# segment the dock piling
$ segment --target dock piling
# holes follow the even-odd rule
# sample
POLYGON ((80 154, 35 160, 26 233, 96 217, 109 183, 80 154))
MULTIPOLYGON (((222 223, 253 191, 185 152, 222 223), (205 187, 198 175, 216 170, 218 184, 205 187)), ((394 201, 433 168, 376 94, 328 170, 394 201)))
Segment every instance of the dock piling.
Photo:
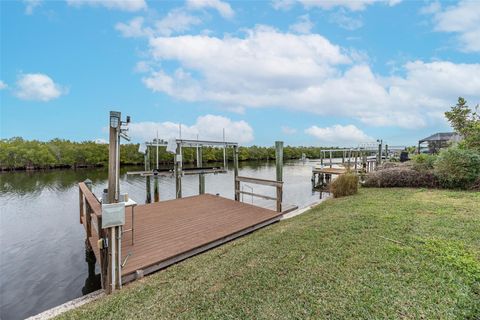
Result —
MULTIPOLYGON (((283 182, 283 141, 277 141, 275 142, 276 158, 276 181, 281 182, 283 182)), ((276 200, 276 204, 277 212, 281 212, 282 210, 282 206, 283 188, 277 185, 276 189, 276 193, 277 195, 276 200)))

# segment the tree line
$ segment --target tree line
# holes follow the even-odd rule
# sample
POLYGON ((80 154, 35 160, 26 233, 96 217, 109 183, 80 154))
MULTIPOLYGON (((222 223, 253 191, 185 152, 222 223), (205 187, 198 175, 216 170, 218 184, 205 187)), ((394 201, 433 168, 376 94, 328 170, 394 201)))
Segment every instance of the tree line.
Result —
MULTIPOLYGON (((7 139, 0 139, 0 170, 44 169, 61 168, 101 167, 108 164, 108 144, 103 144, 92 141, 77 142, 63 139, 53 139, 49 141, 28 140, 18 137, 7 139)), ((264 160, 275 159, 275 147, 253 146, 239 148, 239 161, 256 160, 264 160)), ((124 165, 144 164, 144 155, 138 151, 139 144, 121 144, 120 162, 124 165)), ((285 146, 283 151, 284 159, 300 159, 304 153, 307 158, 319 158, 321 147, 285 146)), ((203 147, 203 162, 223 161, 223 148, 203 147)), ((183 162, 192 163, 196 161, 196 148, 183 148, 183 162)), ((173 163, 173 155, 166 152, 165 147, 159 147, 159 163, 164 164, 173 163)), ((156 162, 156 149, 151 147, 150 158, 152 165, 156 162)), ((227 160, 232 162, 233 156, 231 149, 227 149, 227 160)), ((342 157, 342 151, 332 153, 334 157, 342 157)))

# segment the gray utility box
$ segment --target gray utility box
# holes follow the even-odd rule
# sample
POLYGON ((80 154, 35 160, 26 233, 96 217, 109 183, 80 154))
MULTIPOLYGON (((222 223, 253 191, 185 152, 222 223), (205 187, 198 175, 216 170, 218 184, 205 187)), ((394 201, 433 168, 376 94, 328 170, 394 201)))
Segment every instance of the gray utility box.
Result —
POLYGON ((125 205, 124 201, 119 203, 107 204, 102 204, 102 229, 124 225, 125 223, 125 205))

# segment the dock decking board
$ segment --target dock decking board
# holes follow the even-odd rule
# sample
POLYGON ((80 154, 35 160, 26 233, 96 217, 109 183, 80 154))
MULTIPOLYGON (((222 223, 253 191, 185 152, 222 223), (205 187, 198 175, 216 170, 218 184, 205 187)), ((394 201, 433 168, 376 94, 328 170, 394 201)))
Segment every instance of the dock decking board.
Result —
MULTIPOLYGON (((228 199, 208 194, 201 195, 137 206, 135 210, 135 234, 134 245, 132 245, 130 232, 124 233, 122 240, 122 262, 129 253, 131 253, 122 271, 123 282, 133 281, 137 270, 142 270, 144 274, 150 273, 230 240, 279 220, 283 213, 228 199)), ((99 252, 97 246, 98 235, 92 231, 92 236, 89 240, 98 260, 99 252)), ((130 208, 126 208, 126 223, 123 229, 129 229, 131 225, 130 208)))

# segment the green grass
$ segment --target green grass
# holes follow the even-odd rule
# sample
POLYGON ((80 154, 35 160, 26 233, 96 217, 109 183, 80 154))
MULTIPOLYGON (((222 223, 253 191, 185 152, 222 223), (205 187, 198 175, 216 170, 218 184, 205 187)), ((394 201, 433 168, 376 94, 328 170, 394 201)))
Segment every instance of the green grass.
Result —
POLYGON ((235 241, 190 259, 129 285, 120 292, 60 316, 68 319, 282 319, 480 319, 480 193, 418 189, 363 189, 356 195, 327 201, 303 215, 275 224, 235 241))

